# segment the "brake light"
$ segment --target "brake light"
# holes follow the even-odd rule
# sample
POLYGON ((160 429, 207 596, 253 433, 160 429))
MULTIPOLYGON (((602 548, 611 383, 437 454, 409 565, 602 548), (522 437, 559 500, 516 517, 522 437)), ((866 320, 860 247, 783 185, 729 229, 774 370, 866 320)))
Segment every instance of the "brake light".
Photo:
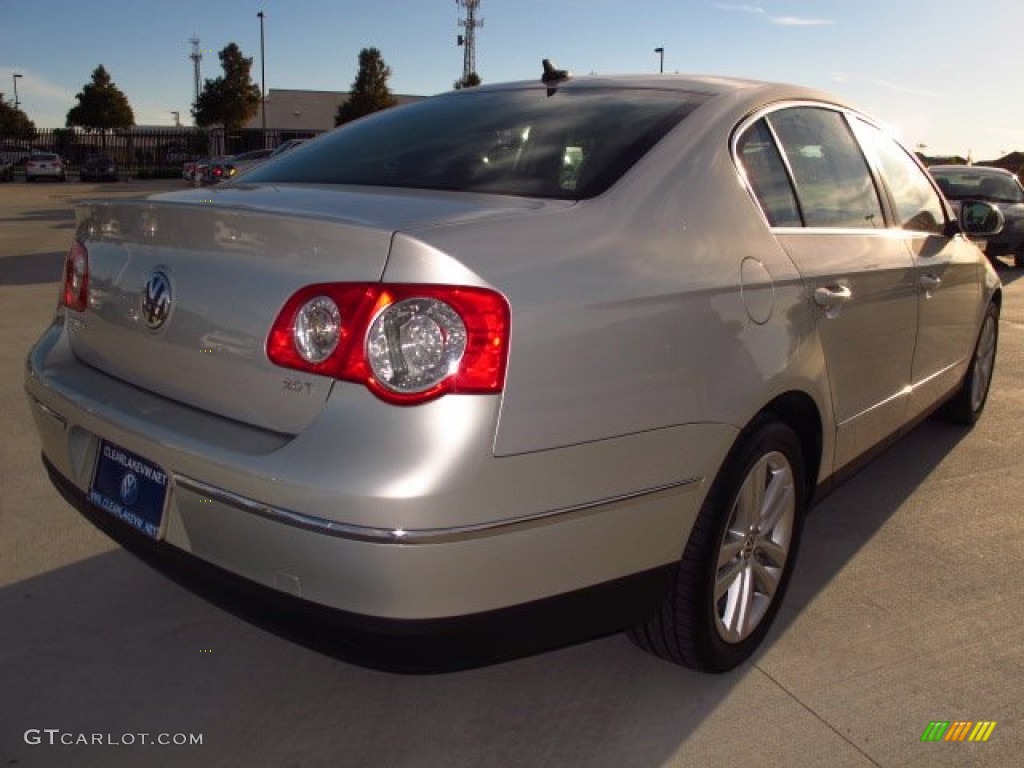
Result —
POLYGON ((62 297, 63 306, 79 312, 84 311, 87 305, 89 276, 88 259, 88 253, 84 245, 75 240, 65 259, 62 297))
POLYGON ((276 365, 363 384, 386 402, 409 405, 422 403, 449 393, 497 393, 504 388, 510 325, 509 307, 503 296, 486 288, 433 285, 335 284, 310 285, 293 295, 278 314, 266 343, 267 356, 276 365))

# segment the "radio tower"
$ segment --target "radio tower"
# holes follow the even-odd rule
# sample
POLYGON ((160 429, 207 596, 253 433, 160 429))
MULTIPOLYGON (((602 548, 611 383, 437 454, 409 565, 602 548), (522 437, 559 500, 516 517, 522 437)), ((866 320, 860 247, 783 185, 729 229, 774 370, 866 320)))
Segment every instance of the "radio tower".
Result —
POLYGON ((193 109, 197 107, 201 91, 200 86, 201 82, 200 65, 202 58, 202 54, 200 48, 200 41, 197 35, 194 34, 189 41, 192 46, 192 51, 189 57, 193 61, 194 77, 194 94, 193 109))
POLYGON ((465 32, 458 35, 458 44, 464 48, 464 56, 463 73, 461 83, 465 86, 470 83, 471 76, 477 76, 475 54, 475 29, 484 25, 484 20, 475 18, 480 5, 480 0, 456 0, 457 7, 465 10, 465 18, 458 18, 458 26, 464 28, 465 32))

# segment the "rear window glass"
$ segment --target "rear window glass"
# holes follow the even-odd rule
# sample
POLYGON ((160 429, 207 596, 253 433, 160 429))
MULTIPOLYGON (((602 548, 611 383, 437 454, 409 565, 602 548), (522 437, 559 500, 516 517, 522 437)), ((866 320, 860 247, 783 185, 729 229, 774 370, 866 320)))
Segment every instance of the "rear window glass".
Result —
POLYGON ((880 228, 885 226, 878 195, 866 161, 844 118, 839 112, 818 107, 793 107, 774 112, 767 118, 778 136, 792 172, 805 226, 833 228, 880 228))
POLYGON ((674 126, 708 97, 702 94, 634 88, 561 88, 550 93, 542 87, 517 90, 463 91, 388 110, 347 125, 308 145, 294 150, 245 175, 243 183, 323 183, 462 191, 569 199, 588 198, 603 192, 674 126))
POLYGON ((954 200, 979 199, 994 202, 1017 203, 1024 202, 1024 191, 1019 183, 1012 175, 1006 174, 978 173, 969 166, 961 170, 932 170, 932 174, 947 198, 954 200))

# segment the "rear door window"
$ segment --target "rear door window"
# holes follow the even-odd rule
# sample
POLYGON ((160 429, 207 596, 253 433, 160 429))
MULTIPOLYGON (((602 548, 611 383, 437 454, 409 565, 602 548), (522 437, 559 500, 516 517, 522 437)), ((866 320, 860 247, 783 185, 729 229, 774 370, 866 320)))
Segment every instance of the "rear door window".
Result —
POLYGON ((867 162, 842 113, 827 108, 798 106, 773 112, 766 119, 778 139, 793 178, 805 226, 832 228, 884 228, 885 222, 878 194, 867 162))

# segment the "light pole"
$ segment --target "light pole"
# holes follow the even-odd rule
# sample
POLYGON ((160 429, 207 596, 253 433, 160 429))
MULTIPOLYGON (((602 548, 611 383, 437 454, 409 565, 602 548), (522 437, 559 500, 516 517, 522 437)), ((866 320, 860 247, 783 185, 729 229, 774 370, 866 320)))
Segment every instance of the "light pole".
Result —
POLYGON ((180 127, 180 111, 172 111, 171 113, 174 119, 175 127, 180 127))
POLYGON ((654 49, 655 53, 659 54, 660 59, 659 68, 659 73, 663 74, 664 70, 664 54, 665 50, 664 47, 658 47, 654 49))
POLYGON ((264 33, 264 22, 265 14, 261 9, 257 15, 260 21, 260 40, 261 62, 261 123, 263 134, 263 143, 266 144, 266 126, 265 83, 265 56, 264 33))
POLYGON ((22 78, 23 75, 19 73, 13 73, 12 77, 13 81, 14 91, 14 108, 18 109, 20 105, 18 94, 18 86, 17 88, 18 79, 22 78))

